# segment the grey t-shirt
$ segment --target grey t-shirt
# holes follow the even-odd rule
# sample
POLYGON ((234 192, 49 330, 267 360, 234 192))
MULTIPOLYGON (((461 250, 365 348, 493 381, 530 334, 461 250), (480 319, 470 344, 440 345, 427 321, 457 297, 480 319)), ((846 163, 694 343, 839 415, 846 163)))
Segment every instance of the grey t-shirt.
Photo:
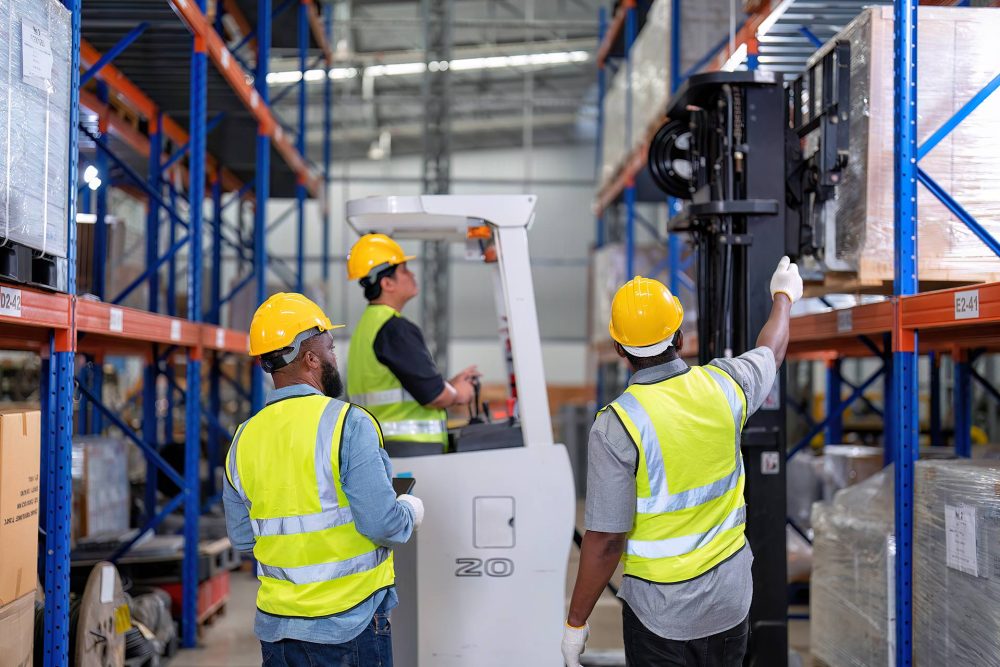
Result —
MULTIPOLYGON (((753 591, 751 572, 753 557, 749 544, 738 553, 712 570, 695 579, 675 584, 657 584, 631 577, 624 578, 619 595, 649 630, 667 639, 682 641, 706 637, 731 629, 742 621, 749 612, 753 591)), ((587 530, 616 533, 628 532, 632 529, 636 507, 635 472, 637 464, 636 446, 618 419, 608 409, 598 416, 590 432, 585 526, 587 530)), ((759 347, 735 358, 712 360, 710 364, 724 370, 742 387, 746 397, 748 416, 760 408, 774 383, 776 372, 774 355, 770 348, 759 347)), ((652 383, 664 380, 684 371, 688 367, 683 360, 677 359, 668 363, 642 370, 632 376, 630 383, 652 383)))

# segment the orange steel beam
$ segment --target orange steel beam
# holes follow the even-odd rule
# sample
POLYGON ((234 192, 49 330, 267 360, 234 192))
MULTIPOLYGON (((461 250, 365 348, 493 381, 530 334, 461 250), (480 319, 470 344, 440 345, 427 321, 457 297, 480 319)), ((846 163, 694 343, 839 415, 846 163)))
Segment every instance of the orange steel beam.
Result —
POLYGON ((258 134, 270 137, 275 148, 313 197, 317 197, 319 190, 319 178, 311 169, 289 140, 285 137, 282 129, 275 119, 268 105, 263 102, 253 85, 247 82, 245 74, 220 37, 197 6, 190 0, 169 0, 170 4, 185 23, 194 36, 203 40, 207 51, 218 70, 227 81, 245 106, 258 121, 258 134))
POLYGON ((765 0, 761 8, 747 19, 743 26, 735 35, 735 39, 725 45, 716 56, 707 68, 710 71, 716 71, 721 69, 732 55, 734 51, 742 45, 747 44, 756 38, 758 28, 771 13, 775 3, 770 0, 765 0))
POLYGON ((598 67, 603 67, 613 45, 623 28, 626 14, 625 7, 621 7, 615 14, 609 25, 596 54, 596 60, 598 67))
MULTIPOLYGON (((332 67, 334 58, 331 46, 327 41, 323 24, 315 0, 301 0, 307 7, 309 22, 313 36, 323 53, 327 67, 332 67)), ((332 11, 332 5, 327 5, 326 11, 332 11)))

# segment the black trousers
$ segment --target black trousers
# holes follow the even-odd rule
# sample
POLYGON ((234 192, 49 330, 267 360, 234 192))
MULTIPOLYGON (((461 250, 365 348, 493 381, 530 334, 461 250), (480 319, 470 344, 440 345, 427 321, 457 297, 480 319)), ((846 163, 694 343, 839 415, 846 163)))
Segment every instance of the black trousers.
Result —
POLYGON ((626 665, 630 667, 741 667, 746 650, 749 633, 749 617, 745 619, 735 627, 712 636, 686 641, 671 640, 663 638, 647 629, 630 608, 627 603, 623 603, 623 624, 626 665))

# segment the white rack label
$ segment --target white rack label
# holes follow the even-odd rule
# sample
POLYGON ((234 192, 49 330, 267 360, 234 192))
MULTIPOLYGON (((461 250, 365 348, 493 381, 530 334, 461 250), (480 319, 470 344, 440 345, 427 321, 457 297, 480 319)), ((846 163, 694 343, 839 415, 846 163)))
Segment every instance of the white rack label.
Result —
POLYGON ((837 329, 838 333, 843 333, 853 331, 853 315, 852 310, 848 309, 838 311, 837 316, 837 329))
POLYGON ((225 330, 221 328, 216 329, 215 343, 217 348, 221 348, 225 347, 225 342, 226 338, 225 334, 225 330))
POLYGON ((24 82, 42 90, 46 90, 46 83, 51 77, 53 62, 50 37, 47 29, 27 19, 22 19, 21 29, 22 47, 22 78, 24 82))
POLYGON ((228 69, 230 61, 230 56, 228 48, 222 48, 220 60, 222 69, 228 69))
POLYGON ((977 545, 976 514, 975 507, 967 505, 945 505, 946 557, 948 567, 975 576, 979 576, 977 545))
POLYGON ((177 341, 181 339, 181 322, 178 320, 172 320, 170 330, 170 339, 173 341, 177 341))
POLYGON ((967 319, 976 319, 980 317, 979 300, 979 289, 957 292, 954 295, 954 317, 956 320, 967 319))
POLYGON ((259 96, 256 90, 253 90, 251 93, 250 100, 251 108, 255 110, 259 103, 259 96))
POLYGON ((0 287, 0 315, 20 318, 22 314, 21 290, 4 287, 0 287))
POLYGON ((109 331, 119 333, 123 332, 123 311, 118 308, 111 308, 109 315, 109 331))

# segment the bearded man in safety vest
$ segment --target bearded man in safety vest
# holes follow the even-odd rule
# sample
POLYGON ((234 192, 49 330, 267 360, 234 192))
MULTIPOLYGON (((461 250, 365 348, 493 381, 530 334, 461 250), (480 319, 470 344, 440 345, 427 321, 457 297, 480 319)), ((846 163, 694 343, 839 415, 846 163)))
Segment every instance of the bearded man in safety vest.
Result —
POLYGON ((804 290, 797 266, 783 257, 771 280, 772 310, 754 349, 736 358, 714 360, 706 366, 689 367, 679 356, 683 311, 679 302, 660 282, 638 276, 620 288, 613 299, 610 332, 617 350, 634 372, 625 393, 598 414, 589 439, 586 515, 579 570, 564 631, 562 650, 567 666, 579 667, 589 630, 587 619, 621 559, 625 576, 618 596, 622 597, 625 662, 630 666, 741 666, 749 632, 748 615, 752 597, 752 553, 744 535, 745 512, 743 463, 740 451, 741 432, 746 419, 760 407, 771 389, 788 343, 789 310, 804 290))
POLYGON ((448 381, 444 380, 429 353, 420 328, 401 315, 402 308, 419 293, 415 278, 406 263, 414 257, 406 255, 397 242, 383 234, 366 234, 356 242, 347 258, 348 278, 359 282, 369 303, 352 334, 348 356, 347 389, 351 401, 371 411, 381 424, 387 450, 391 456, 410 456, 442 453, 448 442, 446 407, 468 404, 474 398, 473 380, 480 375, 475 366, 470 366, 448 381))
POLYGON ((269 298, 255 313, 250 326, 250 352, 273 377, 275 388, 267 397, 267 406, 238 428, 227 457, 224 496, 228 534, 235 548, 254 552, 259 580, 255 634, 261 641, 263 666, 360 664, 392 666, 388 612, 396 606, 392 547, 407 542, 424 517, 421 500, 409 495, 395 496, 391 481, 391 469, 377 421, 367 411, 337 399, 342 390, 331 333, 335 327, 317 305, 300 294, 279 293, 269 298))

